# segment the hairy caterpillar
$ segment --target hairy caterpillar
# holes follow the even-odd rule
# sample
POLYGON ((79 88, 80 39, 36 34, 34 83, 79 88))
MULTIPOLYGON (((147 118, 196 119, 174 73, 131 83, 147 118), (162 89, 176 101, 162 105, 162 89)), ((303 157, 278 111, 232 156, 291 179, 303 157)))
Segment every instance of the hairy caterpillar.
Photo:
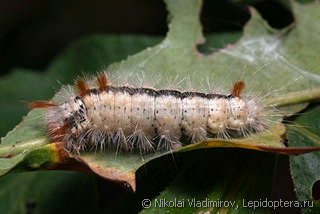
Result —
POLYGON ((114 86, 107 79, 103 72, 96 79, 96 87, 91 86, 81 79, 77 80, 75 86, 78 94, 70 96, 67 101, 61 104, 43 101, 38 101, 28 104, 32 108, 45 108, 47 111, 46 115, 48 135, 52 141, 63 141, 67 148, 73 148, 77 150, 85 150, 92 147, 110 148, 127 151, 137 150, 143 153, 162 150, 173 150, 183 146, 181 138, 187 137, 189 143, 194 143, 210 137, 227 138, 234 135, 241 136, 253 131, 263 131, 266 127, 264 118, 265 114, 263 106, 253 99, 239 96, 246 85, 241 81, 235 83, 230 94, 226 95, 211 93, 205 93, 190 91, 183 91, 168 89, 156 89, 144 87, 114 86))

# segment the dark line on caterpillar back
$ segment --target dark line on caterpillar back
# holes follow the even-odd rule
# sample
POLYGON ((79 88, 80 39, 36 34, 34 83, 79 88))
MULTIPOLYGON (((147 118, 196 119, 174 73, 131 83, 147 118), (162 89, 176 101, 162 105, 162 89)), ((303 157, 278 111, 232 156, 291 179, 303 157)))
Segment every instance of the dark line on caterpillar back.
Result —
MULTIPOLYGON (((110 91, 114 93, 127 93, 132 96, 132 95, 141 94, 146 94, 150 96, 156 97, 163 96, 171 96, 182 99, 190 97, 198 97, 210 99, 219 98, 223 98, 228 99, 236 97, 232 94, 228 95, 218 94, 210 94, 198 92, 186 91, 182 92, 177 90, 165 89, 161 89, 157 90, 149 88, 136 88, 127 86, 113 87, 115 86, 110 86, 105 90, 106 92, 110 91)), ((89 89, 87 94, 94 94, 96 95, 101 93, 100 89, 95 88, 91 88, 93 89, 89 89)), ((79 96, 77 96, 76 99, 79 99, 79 96)))

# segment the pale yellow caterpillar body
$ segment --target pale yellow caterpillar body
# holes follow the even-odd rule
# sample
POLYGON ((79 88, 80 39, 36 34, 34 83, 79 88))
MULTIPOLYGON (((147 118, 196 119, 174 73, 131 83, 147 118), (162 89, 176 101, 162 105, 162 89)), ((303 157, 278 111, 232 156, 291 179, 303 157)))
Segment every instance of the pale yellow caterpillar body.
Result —
POLYGON ((114 149, 118 151, 138 151, 142 154, 157 151, 168 151, 177 149, 189 143, 195 143, 211 137, 228 138, 232 136, 243 136, 248 133, 266 130, 267 125, 265 121, 265 113, 263 105, 252 98, 248 98, 240 96, 245 84, 241 81, 235 83, 230 94, 225 95, 216 93, 205 93, 193 91, 182 91, 171 89, 155 89, 146 87, 114 86, 107 79, 103 72, 97 77, 96 86, 91 86, 81 79, 76 80, 76 88, 78 93, 70 96, 64 103, 60 104, 49 102, 34 102, 29 105, 33 108, 46 108, 47 130, 52 141, 63 141, 67 148, 74 148, 78 150, 86 150, 93 147, 100 147, 104 149, 114 149))

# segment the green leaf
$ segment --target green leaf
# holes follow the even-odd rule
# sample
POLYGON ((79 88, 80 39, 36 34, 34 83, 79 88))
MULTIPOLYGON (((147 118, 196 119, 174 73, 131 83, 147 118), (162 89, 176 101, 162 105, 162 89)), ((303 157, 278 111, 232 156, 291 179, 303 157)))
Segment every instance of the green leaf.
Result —
MULTIPOLYGON (((319 79, 320 66, 316 59, 320 51, 319 38, 308 32, 316 33, 320 31, 320 25, 313 20, 319 19, 319 5, 314 3, 302 5, 290 2, 295 16, 295 24, 280 31, 270 28, 255 9, 250 9, 252 17, 246 26, 242 37, 239 41, 206 57, 197 51, 197 45, 204 42, 200 20, 201 0, 166 0, 167 6, 170 15, 169 30, 165 39, 144 37, 100 36, 85 39, 73 44, 55 59, 44 74, 37 75, 27 72, 16 71, 0 82, 0 89, 7 92, 1 100, 14 106, 12 99, 23 99, 27 100, 50 99, 49 94, 53 95, 54 86, 58 90, 57 81, 71 84, 74 78, 83 72, 87 74, 106 69, 112 77, 117 76, 121 81, 139 85, 142 79, 147 83, 154 83, 153 87, 160 88, 169 86, 182 90, 197 89, 204 92, 210 90, 206 83, 218 89, 230 89, 236 80, 244 80, 247 86, 245 95, 261 96, 262 102, 269 105, 274 104, 282 108, 280 112, 289 115, 303 109, 308 101, 320 98, 319 79), (110 63, 122 59, 126 60, 110 65, 110 63)), ((51 169, 59 169, 76 170, 101 176, 106 179, 128 185, 130 190, 135 190, 136 172, 144 167, 146 163, 164 159, 168 154, 152 154, 142 158, 140 154, 116 154, 112 152, 82 152, 80 157, 74 157, 65 151, 61 143, 57 142, 46 145, 49 141, 46 135, 43 111, 31 111, 19 125, 3 139, 0 149, 0 168, 2 175, 12 171, 51 169)), ((284 126, 280 124, 283 114, 270 118, 275 121, 275 125, 270 127, 267 131, 241 139, 223 140, 210 139, 173 152, 173 156, 186 155, 190 152, 205 153, 209 148, 226 147, 230 148, 247 149, 285 154, 297 154, 314 150, 319 148, 300 149, 285 148, 281 141, 281 136, 285 131, 284 126)), ((263 155, 270 156, 270 165, 265 165, 269 171, 276 155, 264 154, 260 157, 258 151, 245 151, 254 154, 252 162, 260 163, 263 155)), ((240 192, 229 192, 237 201, 241 196, 240 192)), ((221 182, 222 190, 212 190, 213 192, 228 193, 221 182)), ((251 194, 251 190, 246 185, 241 192, 251 194)), ((15 113, 10 106, 2 114, 15 113)), ((269 182, 266 188, 263 192, 267 193, 270 189, 269 182)), ((242 177, 250 173, 244 170, 242 177)), ((208 157, 202 159, 207 164, 208 157)), ((314 122, 318 118, 309 118, 314 122)))
POLYGON ((96 207, 97 201, 97 185, 94 178, 88 175, 72 172, 52 172, 21 173, 19 174, 11 174, 1 178, 0 183, 1 188, 0 195, 0 213, 7 213, 16 214, 25 213, 76 213, 98 213, 100 210, 96 207))
MULTIPOLYGON (((295 186, 295 190, 299 200, 302 203, 313 202, 313 207, 305 207, 304 213, 319 213, 320 209, 319 198, 319 187, 316 183, 320 178, 320 151, 311 153, 295 157, 290 157, 291 172, 295 186)), ((289 145, 296 146, 320 146, 320 128, 319 124, 320 112, 320 108, 319 106, 306 112, 300 116, 295 119, 292 124, 288 127, 287 134, 288 141, 289 145), (313 120, 313 118, 317 118, 317 120, 313 120)))
MULTIPOLYGON (((178 175, 172 180, 166 189, 162 191, 159 195, 145 205, 149 206, 140 213, 200 213, 204 212, 217 213, 269 213, 269 208, 257 207, 254 209, 250 201, 256 201, 271 200, 271 190, 273 179, 276 156, 269 153, 253 152, 255 151, 233 149, 229 150, 223 149, 210 149, 205 152, 201 151, 193 151, 183 155, 175 156, 175 161, 179 167, 178 175)), ((140 203, 142 203, 150 198, 146 197, 141 199, 140 203)), ((151 169, 153 163, 147 163, 151 169)), ((153 185, 151 181, 144 185, 153 185)))

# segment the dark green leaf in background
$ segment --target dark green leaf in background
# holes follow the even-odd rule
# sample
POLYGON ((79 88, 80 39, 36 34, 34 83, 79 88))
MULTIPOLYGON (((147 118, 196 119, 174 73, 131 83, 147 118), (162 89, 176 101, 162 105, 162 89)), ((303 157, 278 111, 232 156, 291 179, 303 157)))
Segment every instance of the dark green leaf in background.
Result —
MULTIPOLYGON (((313 208, 306 209, 304 213, 315 213, 320 212, 319 198, 320 194, 320 187, 317 183, 320 179, 320 152, 312 152, 314 153, 305 154, 300 156, 294 157, 290 157, 291 172, 295 185, 295 190, 297 194, 299 200, 303 203, 306 201, 313 201, 313 208)), ((320 106, 314 108, 298 117, 294 120, 292 125, 287 129, 287 135, 290 145, 295 146, 320 146, 320 128, 319 124, 320 112, 320 106), (318 120, 314 120, 311 118, 317 118, 318 120)))

